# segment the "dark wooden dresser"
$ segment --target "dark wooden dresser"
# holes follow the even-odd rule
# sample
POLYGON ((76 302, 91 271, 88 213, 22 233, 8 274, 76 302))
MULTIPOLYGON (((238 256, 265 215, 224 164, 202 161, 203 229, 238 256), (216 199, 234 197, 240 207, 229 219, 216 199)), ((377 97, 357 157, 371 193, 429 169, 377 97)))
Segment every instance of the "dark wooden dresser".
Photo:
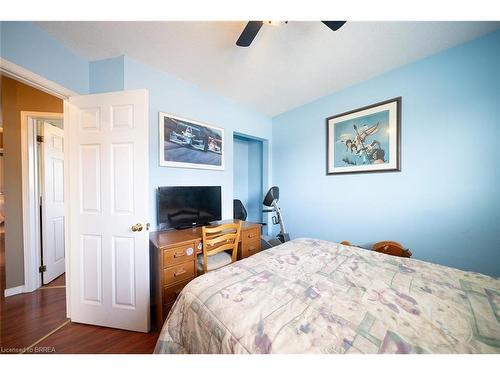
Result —
MULTIPOLYGON (((201 227, 187 229, 152 232, 150 234, 151 286, 151 310, 153 314, 152 320, 156 329, 160 329, 177 297, 185 285, 197 276, 196 255, 202 253, 202 238, 201 227)), ((238 259, 242 259, 257 253, 261 250, 260 236, 261 232, 261 224, 246 222, 242 222, 242 226, 238 251, 238 259)), ((219 223, 226 223, 237 222, 237 220, 227 220, 219 223)))

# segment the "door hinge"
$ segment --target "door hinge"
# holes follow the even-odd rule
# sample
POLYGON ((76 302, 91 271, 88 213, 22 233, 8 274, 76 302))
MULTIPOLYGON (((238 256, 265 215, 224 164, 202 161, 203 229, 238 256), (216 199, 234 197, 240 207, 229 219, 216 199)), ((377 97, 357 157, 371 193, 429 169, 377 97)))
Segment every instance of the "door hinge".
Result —
POLYGON ((44 137, 40 135, 37 135, 37 142, 42 143, 44 142, 44 137))
POLYGON ((39 267, 39 272, 42 273, 47 271, 47 266, 45 265, 39 267))

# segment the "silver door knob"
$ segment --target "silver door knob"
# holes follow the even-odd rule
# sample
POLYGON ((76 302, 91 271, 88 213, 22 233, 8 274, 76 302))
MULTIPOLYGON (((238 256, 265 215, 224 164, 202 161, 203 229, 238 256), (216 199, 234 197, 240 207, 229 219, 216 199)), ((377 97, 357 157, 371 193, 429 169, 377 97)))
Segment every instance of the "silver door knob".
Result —
POLYGON ((131 228, 131 230, 134 232, 138 232, 142 231, 143 227, 141 223, 138 223, 134 225, 131 228))

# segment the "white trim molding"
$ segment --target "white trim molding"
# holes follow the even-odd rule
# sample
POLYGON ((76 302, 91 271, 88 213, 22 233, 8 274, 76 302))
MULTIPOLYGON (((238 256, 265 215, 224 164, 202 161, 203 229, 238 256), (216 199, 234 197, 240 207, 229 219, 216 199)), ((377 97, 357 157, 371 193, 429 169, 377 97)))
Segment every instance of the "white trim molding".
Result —
POLYGON ((25 289, 24 285, 23 285, 11 288, 9 288, 4 290, 4 297, 9 297, 11 296, 20 294, 25 293, 25 289))
POLYGON ((66 99, 72 96, 79 95, 71 90, 70 90, 53 81, 47 79, 5 59, 0 57, 0 72, 4 75, 15 79, 30 86, 34 87, 49 94, 57 97, 61 99, 66 99))
MULTIPOLYGON (((77 93, 39 75, 27 69, 0 57, 0 73, 24 83, 56 97, 64 100, 64 114, 57 114, 57 118, 63 117, 65 134, 67 134, 69 123, 69 106, 68 99, 73 96, 77 96, 77 93)), ((28 134, 29 130, 28 124, 30 115, 34 117, 41 116, 47 118, 43 113, 23 112, 21 115, 21 127, 23 198, 23 231, 24 261, 33 254, 26 250, 35 251, 37 246, 33 247, 33 238, 27 235, 28 232, 26 226, 34 225, 33 220, 29 213, 25 217, 31 199, 38 199, 28 191, 30 186, 30 162, 28 152, 30 138, 28 134), (31 243, 31 245, 26 246, 27 243, 31 243)), ((34 290, 32 286, 41 285, 41 280, 36 263, 32 262, 28 260, 29 264, 24 266, 25 272, 25 284, 32 284, 34 285, 25 285, 7 290, 3 293, 11 295, 28 292, 34 290), (31 276, 27 276, 27 272, 31 272, 31 276)), ((69 220, 65 226, 66 264, 66 305, 67 317, 70 318, 70 289, 70 278, 69 262, 71 251, 67 234, 69 224, 69 220)), ((69 163, 65 163, 65 196, 69 196, 68 178, 69 163)), ((65 204, 65 213, 66 217, 70 218, 69 204, 65 204)), ((67 161, 67 147, 65 147, 65 158, 67 161)), ((55 114, 47 114, 49 118, 55 114)), ((30 142, 34 142, 32 138, 30 142)))
POLYGON ((32 292, 41 286, 41 275, 37 268, 41 265, 40 254, 40 225, 38 213, 39 206, 38 197, 39 195, 37 183, 38 179, 37 169, 38 159, 36 151, 36 130, 35 119, 63 119, 63 113, 53 113, 21 111, 21 145, 22 167, 22 188, 23 230, 24 268, 25 292, 32 292))
MULTIPOLYGON (((66 274, 65 273, 66 292, 66 310, 67 318, 70 318, 71 306, 71 289, 70 258, 71 256, 70 241, 71 215, 69 199, 65 199, 64 211, 65 219, 65 268, 66 274)), ((64 100, 64 116, 63 120, 64 136, 64 142, 65 146, 64 149, 64 197, 70 197, 70 183, 69 178, 71 170, 68 141, 70 134, 69 130, 70 128, 70 105, 69 100, 64 100)))

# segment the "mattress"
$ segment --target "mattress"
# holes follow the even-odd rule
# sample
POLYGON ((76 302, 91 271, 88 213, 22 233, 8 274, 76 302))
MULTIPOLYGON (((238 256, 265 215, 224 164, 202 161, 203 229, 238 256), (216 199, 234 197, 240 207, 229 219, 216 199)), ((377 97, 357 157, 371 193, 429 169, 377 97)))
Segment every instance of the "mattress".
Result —
POLYGON ((183 289, 164 324, 155 349, 155 353, 433 353, 500 353, 500 279, 407 258, 401 258, 321 240, 304 238, 288 242, 194 279, 183 289))

